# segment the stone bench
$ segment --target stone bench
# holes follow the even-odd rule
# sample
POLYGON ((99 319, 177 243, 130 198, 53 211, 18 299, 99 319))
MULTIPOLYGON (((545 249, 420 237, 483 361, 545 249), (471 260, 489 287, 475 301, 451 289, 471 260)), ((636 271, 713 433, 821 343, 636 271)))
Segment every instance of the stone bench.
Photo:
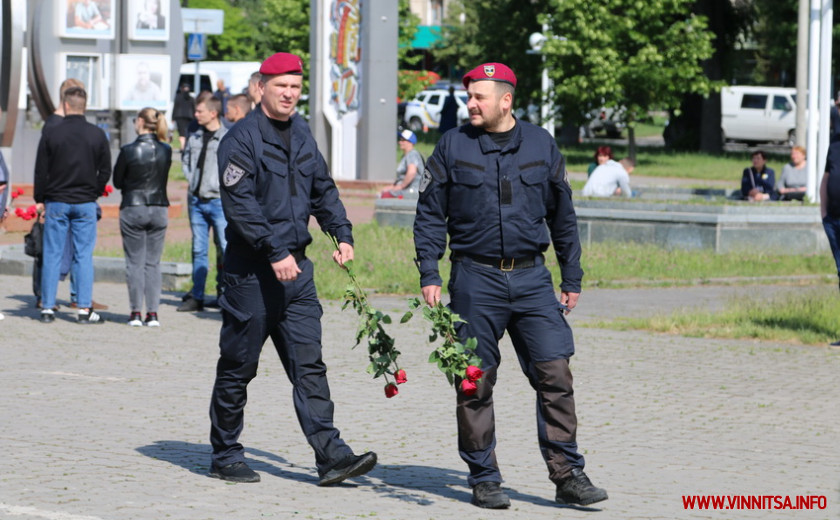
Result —
MULTIPOLYGON (((813 254, 828 251, 829 247, 823 230, 818 207, 797 202, 774 202, 752 203, 710 196, 709 201, 721 199, 721 203, 655 202, 642 197, 629 200, 617 199, 576 199, 575 204, 582 244, 612 241, 646 243, 661 247, 690 250, 711 249, 718 253, 748 251, 772 254, 813 254)), ((412 227, 415 215, 416 200, 380 199, 375 202, 375 219, 380 225, 412 227)))

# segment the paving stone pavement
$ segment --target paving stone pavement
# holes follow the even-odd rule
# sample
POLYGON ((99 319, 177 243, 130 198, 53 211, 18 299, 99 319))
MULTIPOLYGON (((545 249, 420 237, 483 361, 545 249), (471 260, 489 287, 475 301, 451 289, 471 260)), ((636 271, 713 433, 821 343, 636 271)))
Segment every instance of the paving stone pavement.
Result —
MULTIPOLYGON (((572 362, 580 424, 578 441, 585 454, 589 477, 609 491, 609 500, 589 508, 558 508, 535 439, 534 397, 505 338, 496 396, 499 460, 513 507, 506 511, 486 511, 470 506, 465 467, 457 456, 453 392, 437 369, 428 363, 427 326, 419 318, 393 328, 409 380, 394 399, 385 399, 381 382, 365 374, 365 347, 351 348, 356 315, 332 301, 324 301, 324 350, 341 434, 356 451, 376 450, 380 463, 369 475, 329 488, 318 488, 313 456, 298 427, 291 404, 291 388, 273 349, 266 347, 257 379, 251 385, 243 437, 250 465, 263 476, 260 484, 230 484, 205 476, 209 465, 208 406, 217 355, 219 313, 211 310, 194 315, 174 312, 180 301, 176 294, 164 294, 160 329, 130 328, 124 324, 128 311, 125 285, 97 283, 94 297, 112 307, 103 314, 113 321, 101 326, 77 326, 65 307, 54 324, 39 324, 26 277, 0 276, 0 332, 0 438, 6 454, 0 479, 0 518, 30 520, 203 519, 527 519, 546 518, 593 519, 837 519, 840 515, 840 391, 840 350, 751 341, 701 339, 583 327, 597 319, 642 314, 684 306, 715 307, 745 287, 712 287, 586 291, 569 320, 575 328, 577 353, 572 362), (825 495, 827 509, 710 511, 683 509, 682 495, 825 495)), ((372 304, 398 318, 405 309, 405 297, 372 297, 372 304)), ((747 292, 759 296, 787 289, 758 285, 747 292)), ((67 297, 66 284, 60 285, 59 297, 67 297)))

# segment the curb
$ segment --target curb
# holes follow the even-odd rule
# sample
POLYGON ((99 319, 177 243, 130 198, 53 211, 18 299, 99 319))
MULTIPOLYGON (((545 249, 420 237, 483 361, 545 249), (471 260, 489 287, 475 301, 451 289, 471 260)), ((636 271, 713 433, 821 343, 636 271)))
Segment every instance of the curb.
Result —
MULTIPOLYGON (((32 276, 34 259, 24 254, 24 245, 6 245, 0 247, 0 275, 32 276)), ((125 283, 125 257, 101 257, 95 256, 93 260, 94 264, 94 282, 125 283)), ((192 265, 187 263, 171 262, 161 262, 162 284, 162 290, 177 290, 181 284, 189 280, 192 274, 192 265)))

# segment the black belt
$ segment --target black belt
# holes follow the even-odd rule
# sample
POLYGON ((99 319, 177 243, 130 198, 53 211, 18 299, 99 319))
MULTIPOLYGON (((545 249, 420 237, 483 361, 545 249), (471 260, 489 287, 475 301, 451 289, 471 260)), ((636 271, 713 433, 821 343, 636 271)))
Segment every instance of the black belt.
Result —
POLYGON ((537 261, 543 259, 543 255, 517 258, 499 258, 477 255, 461 253, 453 253, 452 258, 453 261, 459 261, 464 258, 468 258, 473 262, 484 266, 496 268, 502 271, 510 271, 520 269, 532 268, 539 263, 542 263, 537 261))

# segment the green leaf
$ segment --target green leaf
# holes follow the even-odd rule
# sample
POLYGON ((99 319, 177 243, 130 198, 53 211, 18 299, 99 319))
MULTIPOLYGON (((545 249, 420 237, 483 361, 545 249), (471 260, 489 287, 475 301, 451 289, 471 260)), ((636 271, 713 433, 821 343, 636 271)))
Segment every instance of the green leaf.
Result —
POLYGON ((409 321, 413 316, 413 312, 409 311, 408 311, 401 317, 400 322, 400 324, 403 324, 409 321))
POLYGON ((382 315, 381 321, 386 324, 391 324, 392 321, 390 315, 389 315, 385 314, 387 315, 382 315))

